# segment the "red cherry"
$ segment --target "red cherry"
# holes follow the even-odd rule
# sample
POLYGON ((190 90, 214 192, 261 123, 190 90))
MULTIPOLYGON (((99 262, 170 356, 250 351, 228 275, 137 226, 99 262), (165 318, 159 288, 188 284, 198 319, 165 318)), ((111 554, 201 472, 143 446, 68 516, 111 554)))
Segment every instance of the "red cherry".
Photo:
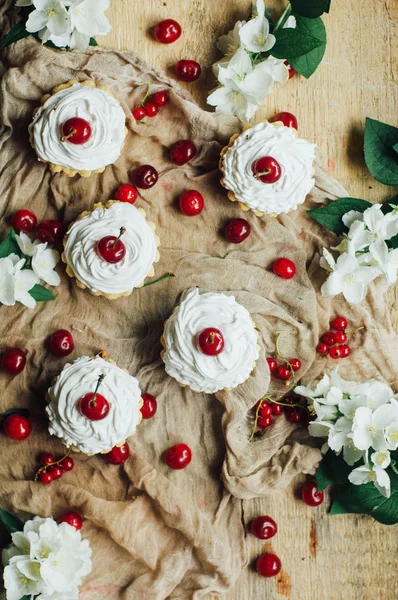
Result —
POLYGON ((42 453, 40 456, 40 463, 42 466, 46 466, 51 464, 55 462, 55 459, 53 455, 49 453, 42 453))
POLYGON ((294 262, 286 258, 278 258, 273 265, 273 272, 284 279, 289 279, 293 278, 296 273, 296 267, 294 262))
POLYGON ((122 202, 127 202, 132 204, 137 200, 138 193, 135 187, 129 184, 121 184, 114 195, 115 199, 122 202))
POLYGON ((37 219, 34 213, 26 209, 22 209, 14 213, 11 223, 12 227, 18 232, 22 231, 26 232, 34 230, 37 224, 37 219))
POLYGON ((269 516, 259 516, 252 520, 250 526, 250 530, 253 535, 259 539, 265 540, 271 538, 275 536, 278 530, 276 522, 269 516))
POLYGON ((143 400, 143 405, 140 410, 144 419, 148 419, 153 417, 157 410, 157 403, 156 398, 152 395, 144 392, 141 396, 143 400))
POLYGON ((280 112, 271 119, 270 118, 270 122, 273 122, 282 121, 283 125, 287 127, 295 128, 296 130, 298 129, 298 125, 296 117, 291 113, 287 112, 280 112))
POLYGON ((340 347, 338 346, 334 346, 329 349, 329 356, 334 359, 338 359, 342 357, 342 352, 340 347))
POLYGON ((145 114, 149 117, 151 118, 156 116, 158 113, 159 109, 156 103, 152 102, 147 102, 145 106, 144 105, 145 114))
POLYGON ((61 467, 56 465, 52 466, 50 466, 47 471, 47 472, 51 474, 53 480, 55 480, 61 478, 63 474, 63 471, 61 467))
POLYGON ((288 76, 290 80, 297 72, 287 60, 285 60, 284 63, 286 66, 288 70, 288 76))
POLYGON ((12 439, 20 441, 25 440, 31 434, 32 428, 31 422, 27 418, 22 415, 14 413, 6 417, 3 425, 4 433, 12 439))
POLYGON ((50 336, 49 341, 49 346, 50 350, 55 356, 62 357, 69 355, 73 351, 75 346, 73 338, 71 333, 65 329, 61 329, 56 331, 50 336))
POLYGON ((44 243, 46 242, 50 244, 57 244, 61 242, 63 238, 64 232, 63 224, 57 220, 47 220, 42 222, 37 226, 36 235, 39 240, 44 243))
POLYGON ((198 334, 198 346, 200 351, 204 354, 210 356, 216 356, 221 353, 224 348, 224 338, 222 332, 215 328, 211 327, 203 330, 198 334))
POLYGON ((331 323, 331 327, 336 330, 346 330, 348 326, 348 323, 345 317, 339 316, 338 316, 333 319, 331 323))
POLYGON ((236 244, 242 243, 249 236, 251 231, 251 227, 249 223, 244 219, 240 218, 232 219, 227 225, 224 234, 226 239, 230 242, 236 244))
POLYGON ((196 81, 200 77, 201 73, 201 69, 200 64, 193 60, 179 60, 175 66, 175 72, 179 80, 190 82, 196 81))
POLYGON ((83 520, 79 514, 73 511, 70 511, 66 513, 60 518, 57 521, 58 524, 65 523, 73 527, 78 531, 81 530, 83 524, 83 520))
POLYGON ((266 358, 266 359, 269 369, 271 373, 275 371, 277 368, 277 362, 275 358, 270 357, 266 358))
POLYGON ((46 471, 42 471, 39 476, 41 481, 44 485, 47 485, 52 482, 53 478, 52 474, 46 471))
POLYGON ((283 409, 284 407, 274 402, 271 405, 272 414, 275 416, 278 416, 282 414, 283 413, 283 409))
POLYGON ((324 355, 328 353, 328 345, 325 343, 320 342, 317 346, 317 352, 322 355, 324 355))
POLYGON ((299 423, 302 419, 302 414, 300 410, 294 409, 289 409, 289 411, 287 415, 288 420, 293 423, 299 423))
POLYGON ((301 362, 299 359, 295 358, 294 358, 289 361, 292 369, 296 372, 300 370, 301 366, 301 362))
POLYGON ((182 31, 180 24, 176 21, 172 19, 168 19, 160 21, 155 27, 153 32, 155 38, 159 43, 169 44, 175 42, 180 36, 182 31))
POLYGON ((339 344, 344 344, 347 340, 347 334, 342 330, 336 330, 338 331, 334 332, 335 342, 339 344))
POLYGON ((136 187, 144 189, 148 189, 155 185, 158 180, 158 173, 154 167, 150 165, 143 165, 137 169, 134 176, 136 187))
POLYGON ((272 416, 270 415, 266 416, 260 416, 257 421, 257 425, 262 428, 266 428, 270 426, 272 423, 272 416))
POLYGON ((201 213, 204 207, 204 200, 202 195, 198 191, 194 190, 187 190, 181 195, 179 205, 182 213, 187 216, 195 216, 201 213))
POLYGON ((22 372, 25 367, 26 363, 26 353, 22 350, 18 348, 7 348, 4 353, 1 360, 1 368, 9 374, 14 376, 22 372))
POLYGON ((276 372, 276 376, 277 378, 282 380, 287 381, 289 380, 291 376, 291 372, 290 368, 286 365, 281 365, 277 367, 276 372))
POLYGON ((166 91, 157 91, 153 96, 153 100, 158 107, 162 107, 166 105, 168 103, 169 97, 166 91))
POLYGON ((61 141, 63 142, 67 141, 71 143, 80 145, 86 143, 90 138, 92 134, 92 129, 90 123, 86 120, 79 117, 74 117, 64 122, 61 128, 61 141))
POLYGON ((108 415, 110 408, 108 400, 101 394, 93 392, 89 392, 82 397, 79 402, 79 407, 80 411, 84 416, 90 420, 95 421, 102 420, 108 415))
POLYGON ((180 443, 176 445, 171 447, 165 452, 164 459, 167 465, 171 468, 177 470, 183 469, 188 466, 192 459, 192 453, 191 449, 185 443, 180 443))
POLYGON ((125 245, 122 240, 118 237, 114 236, 105 236, 99 240, 96 244, 96 252, 102 259, 111 264, 116 264, 122 261, 126 254, 126 249, 125 245))
POLYGON ((140 121, 145 118, 146 114, 146 112, 144 108, 140 106, 133 108, 132 113, 133 117, 138 121, 140 121))
POLYGON ((129 446, 126 441, 121 447, 117 446, 113 447, 111 451, 105 455, 107 460, 110 464, 118 465, 123 463, 129 458, 130 454, 130 450, 129 446))
POLYGON ((351 350, 349 346, 347 345, 341 345, 340 348, 341 354, 341 358, 345 358, 351 355, 351 350))
POLYGON ((197 153, 197 149, 195 145, 192 141, 183 139, 178 141, 170 147, 170 156, 173 163, 179 166, 184 165, 195 157, 197 153))
POLYGON ((272 554, 264 554, 259 557, 256 562, 256 569, 259 575, 266 577, 274 577, 280 572, 281 568, 281 561, 276 555, 272 554))
POLYGON ((308 506, 315 507, 319 505, 323 502, 324 498, 324 494, 322 491, 318 491, 317 485, 315 481, 309 481, 303 486, 302 491, 302 499, 308 506))
POLYGON ((321 342, 325 344, 329 347, 333 346, 336 342, 335 333, 330 331, 328 332, 327 332, 321 336, 321 342))
POLYGON ((68 471, 66 472, 73 470, 74 466, 74 462, 72 458, 70 457, 64 457, 66 458, 62 459, 60 463, 59 463, 61 468, 65 471, 68 471))
POLYGON ((269 156, 259 158, 252 163, 251 168, 254 177, 264 183, 268 184, 277 182, 280 178, 282 174, 282 170, 280 164, 273 157, 269 156))

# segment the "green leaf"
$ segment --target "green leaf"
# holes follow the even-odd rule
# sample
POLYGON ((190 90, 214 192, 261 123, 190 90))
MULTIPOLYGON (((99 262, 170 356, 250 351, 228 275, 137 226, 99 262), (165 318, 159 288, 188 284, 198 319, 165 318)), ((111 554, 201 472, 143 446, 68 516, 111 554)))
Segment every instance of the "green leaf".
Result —
POLYGON ((372 205, 370 202, 360 199, 352 198, 341 198, 333 201, 325 207, 320 208, 307 211, 308 214, 319 223, 338 235, 342 234, 348 230, 342 220, 343 215, 352 210, 363 212, 372 205))
POLYGON ((13 253, 21 257, 22 255, 21 251, 17 243, 15 236, 15 231, 11 227, 6 237, 0 245, 0 258, 6 257, 13 253))
POLYGON ((290 2, 292 9, 292 11, 303 17, 314 18, 320 17, 324 12, 329 12, 331 0, 291 0, 290 2))
POLYGON ((308 78, 315 72, 322 60, 325 52, 327 39, 326 30, 321 18, 313 19, 296 16, 297 25, 297 29, 301 32, 318 40, 318 45, 312 49, 308 48, 304 54, 296 57, 286 58, 296 71, 305 77, 308 78))
POLYGON ((3 524, 9 533, 12 533, 23 530, 24 524, 19 518, 12 514, 0 508, 0 520, 3 524))
POLYGON ((398 153, 398 143, 393 146, 394 151, 398 153))
POLYGON ((11 415, 16 414, 22 415, 23 416, 27 418, 29 418, 30 414, 30 411, 27 409, 10 409, 1 414, 2 419, 4 419, 11 415))
POLYGON ((365 162, 370 172, 376 180, 386 185, 398 185, 398 156, 393 147, 398 144, 398 128, 367 117, 366 120, 364 140, 364 144, 365 162))
POLYGON ((39 284, 36 284, 29 292, 30 295, 38 302, 43 302, 48 301, 55 300, 55 297, 53 293, 45 287, 39 284))
POLYGON ((328 469, 326 463, 322 460, 316 471, 316 481, 317 487, 320 492, 324 490, 335 482, 328 469))
POLYGON ((24 595, 26 596, 24 596, 19 600, 31 600, 31 596, 30 596, 24 595))
POLYGON ((325 9, 325 12, 328 13, 329 13, 331 4, 331 0, 328 0, 327 5, 325 9))
POLYGON ((275 32, 276 41, 274 46, 270 49, 270 54, 275 57, 281 59, 287 59, 290 63, 292 58, 300 57, 317 48, 323 44, 322 40, 298 28, 287 28, 281 29, 275 32))
POLYGON ((333 451, 329 450, 323 458, 316 472, 316 479, 318 487, 321 491, 330 485, 337 483, 338 484, 344 484, 348 482, 348 476, 352 469, 344 460, 343 455, 336 455, 333 451))
POLYGON ((91 37, 89 43, 90 46, 98 46, 98 44, 96 40, 94 39, 96 38, 91 37))
POLYGON ((4 38, 0 45, 0 49, 3 49, 9 45, 19 40, 31 35, 31 32, 28 32, 25 27, 25 20, 19 22, 11 28, 4 38))

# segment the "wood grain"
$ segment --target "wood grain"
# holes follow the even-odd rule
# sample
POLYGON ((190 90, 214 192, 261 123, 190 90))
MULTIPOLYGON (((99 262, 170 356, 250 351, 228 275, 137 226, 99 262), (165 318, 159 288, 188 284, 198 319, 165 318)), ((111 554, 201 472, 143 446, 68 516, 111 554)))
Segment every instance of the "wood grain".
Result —
MULTIPOLYGON (((366 115, 396 125, 396 108, 398 104, 397 68, 398 48, 398 2, 394 0, 333 0, 331 14, 324 18, 328 34, 328 45, 323 64, 310 80, 297 76, 284 86, 277 85, 257 115, 258 120, 269 117, 281 110, 291 111, 298 117, 301 136, 318 144, 320 161, 346 188, 351 196, 381 202, 394 195, 394 189, 377 183, 367 171, 363 158, 363 129, 366 115)), ((317 509, 308 508, 295 498, 302 483, 298 479, 291 488, 282 493, 245 503, 246 521, 257 514, 271 514, 279 524, 279 532, 270 545, 263 545, 251 535, 248 539, 251 559, 271 548, 281 557, 284 569, 277 579, 267 580, 259 578, 251 568, 243 572, 233 590, 225 596, 225 600, 284 600, 398 600, 398 539, 396 527, 384 527, 367 517, 345 516, 331 517, 326 514, 329 498, 317 509)), ((149 63, 172 74, 172 67, 180 58, 193 58, 202 64, 203 74, 198 82, 186 86, 204 108, 207 94, 214 85, 210 65, 218 56, 215 44, 218 36, 228 31, 237 19, 246 19, 250 9, 249 0, 152 0, 148 2, 133 0, 112 0, 108 15, 114 29, 106 38, 99 38, 101 44, 120 49, 132 50, 149 63), (149 33, 151 27, 162 18, 176 18, 183 27, 183 36, 174 44, 167 46, 156 43, 149 33)), ((398 293, 396 288, 390 290, 387 296, 395 326, 398 331, 398 293)), ((281 0, 268 0, 278 16, 284 4, 281 0)))

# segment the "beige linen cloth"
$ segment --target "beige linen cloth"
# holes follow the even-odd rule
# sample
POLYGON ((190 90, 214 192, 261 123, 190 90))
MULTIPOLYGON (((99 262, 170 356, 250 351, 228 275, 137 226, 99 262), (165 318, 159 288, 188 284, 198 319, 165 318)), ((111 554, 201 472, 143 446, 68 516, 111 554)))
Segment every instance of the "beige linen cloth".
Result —
MULTIPOLYGON (((136 205, 144 208, 155 223, 161 240, 161 257, 156 276, 172 270, 177 276, 133 293, 130 297, 110 302, 79 289, 58 265, 62 280, 54 302, 39 304, 33 311, 20 305, 0 308, 1 347, 18 346, 28 351, 28 367, 14 380, 1 372, 1 412, 14 407, 30 407, 35 430, 25 443, 12 442, 0 434, 0 506, 28 518, 35 514, 57 518, 67 509, 75 509, 85 517, 83 535, 89 538, 93 549, 93 571, 85 580, 80 596, 81 600, 152 600, 201 598, 207 594, 221 595, 233 584, 247 560, 241 501, 285 487, 297 473, 313 473, 320 457, 301 430, 280 416, 262 438, 249 443, 253 405, 268 389, 280 397, 287 388, 271 381, 264 357, 274 352, 277 333, 285 355, 302 359, 302 377, 306 384, 334 365, 314 353, 320 332, 326 331, 331 314, 347 314, 353 328, 366 325, 366 332, 357 334, 352 356, 339 364, 343 377, 361 380, 374 376, 392 382, 397 380, 397 339, 392 329, 380 286, 373 285, 362 307, 349 306, 339 298, 332 303, 318 293, 326 273, 319 267, 319 251, 336 240, 307 216, 304 207, 288 216, 261 219, 249 214, 253 234, 239 247, 227 243, 220 232, 229 219, 243 215, 237 206, 227 200, 217 167, 220 150, 240 127, 234 119, 207 113, 162 73, 151 69, 130 53, 98 49, 86 53, 54 51, 29 38, 1 52, 0 195, 1 237, 6 233, 12 212, 28 206, 40 219, 59 218, 67 223, 96 202, 109 200, 120 183, 128 182, 138 164, 151 163, 159 172, 159 182, 151 189, 141 193, 136 205), (46 388, 68 360, 51 357, 45 346, 46 337, 57 328, 72 329, 76 347, 71 359, 106 348, 113 359, 139 379, 142 389, 158 397, 157 416, 143 423, 129 441, 133 456, 121 467, 108 465, 103 458, 73 454, 75 469, 48 487, 32 481, 40 451, 50 451, 61 457, 65 448, 57 438, 49 437, 44 409, 46 388), (187 287, 231 293, 249 310, 260 332, 261 354, 251 378, 235 390, 211 395, 193 393, 167 376, 159 356, 163 323, 187 287), (101 174, 85 179, 51 175, 47 167, 38 162, 28 140, 27 127, 42 95, 59 83, 87 78, 109 87, 120 100, 127 116, 128 137, 121 158, 101 174), (153 90, 168 89, 171 102, 144 126, 135 122, 130 112, 143 96, 149 81, 153 90), (178 442, 190 444, 193 461, 184 471, 171 471, 161 459, 165 449, 178 442), (182 167, 173 166, 168 157, 169 145, 182 138, 193 139, 198 148, 197 159, 182 167), (201 191, 205 199, 205 211, 196 218, 182 217, 177 201, 182 191, 191 188, 201 191), (271 266, 276 257, 285 255, 296 261, 297 276, 286 282, 272 274, 271 266)), ((346 194, 340 185, 318 168, 315 187, 305 207, 346 194)), ((0 12, 1 31, 7 30, 14 0, 7 0, 0 12)))

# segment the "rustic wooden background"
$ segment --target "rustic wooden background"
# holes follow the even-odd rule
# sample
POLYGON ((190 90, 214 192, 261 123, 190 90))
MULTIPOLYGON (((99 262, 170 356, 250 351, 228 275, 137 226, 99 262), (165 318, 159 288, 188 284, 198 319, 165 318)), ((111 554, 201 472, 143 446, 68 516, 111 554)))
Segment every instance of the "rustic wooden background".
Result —
MULTIPOLYGON (((367 171, 362 154, 364 119, 368 116, 397 125, 398 0, 332 0, 332 13, 324 18, 328 34, 328 45, 323 63, 310 81, 297 76, 284 86, 277 86, 257 115, 258 121, 282 110, 293 112, 298 118, 301 136, 317 144, 321 161, 331 174, 341 181, 352 196, 373 201, 383 201, 394 195, 394 189, 377 183, 367 171)), ((346 516, 332 517, 327 515, 327 501, 317 509, 308 508, 296 498, 301 482, 297 481, 290 489, 263 500, 253 500, 245 504, 247 521, 254 515, 269 514, 277 521, 280 531, 269 546, 249 535, 250 552, 253 559, 271 546, 282 560, 284 570, 278 579, 263 580, 251 568, 244 572, 225 600, 277 600, 285 598, 298 600, 398 600, 398 528, 382 526, 367 517, 346 516)), ((250 0, 152 0, 145 2, 134 0, 112 0, 108 14, 114 30, 106 37, 98 39, 102 45, 133 51, 152 65, 172 73, 171 67, 181 58, 193 58, 201 64, 204 75, 195 83, 186 86, 204 108, 207 94, 214 84, 210 66, 218 56, 215 44, 218 36, 228 31, 238 19, 246 19, 251 5, 250 0), (183 26, 183 36, 174 44, 167 46, 155 42, 149 33, 151 27, 163 18, 175 18, 183 26)), ((388 297, 395 326, 398 331, 397 287, 389 291, 388 297)), ((285 2, 281 0, 269 0, 265 3, 279 14, 285 2)))

